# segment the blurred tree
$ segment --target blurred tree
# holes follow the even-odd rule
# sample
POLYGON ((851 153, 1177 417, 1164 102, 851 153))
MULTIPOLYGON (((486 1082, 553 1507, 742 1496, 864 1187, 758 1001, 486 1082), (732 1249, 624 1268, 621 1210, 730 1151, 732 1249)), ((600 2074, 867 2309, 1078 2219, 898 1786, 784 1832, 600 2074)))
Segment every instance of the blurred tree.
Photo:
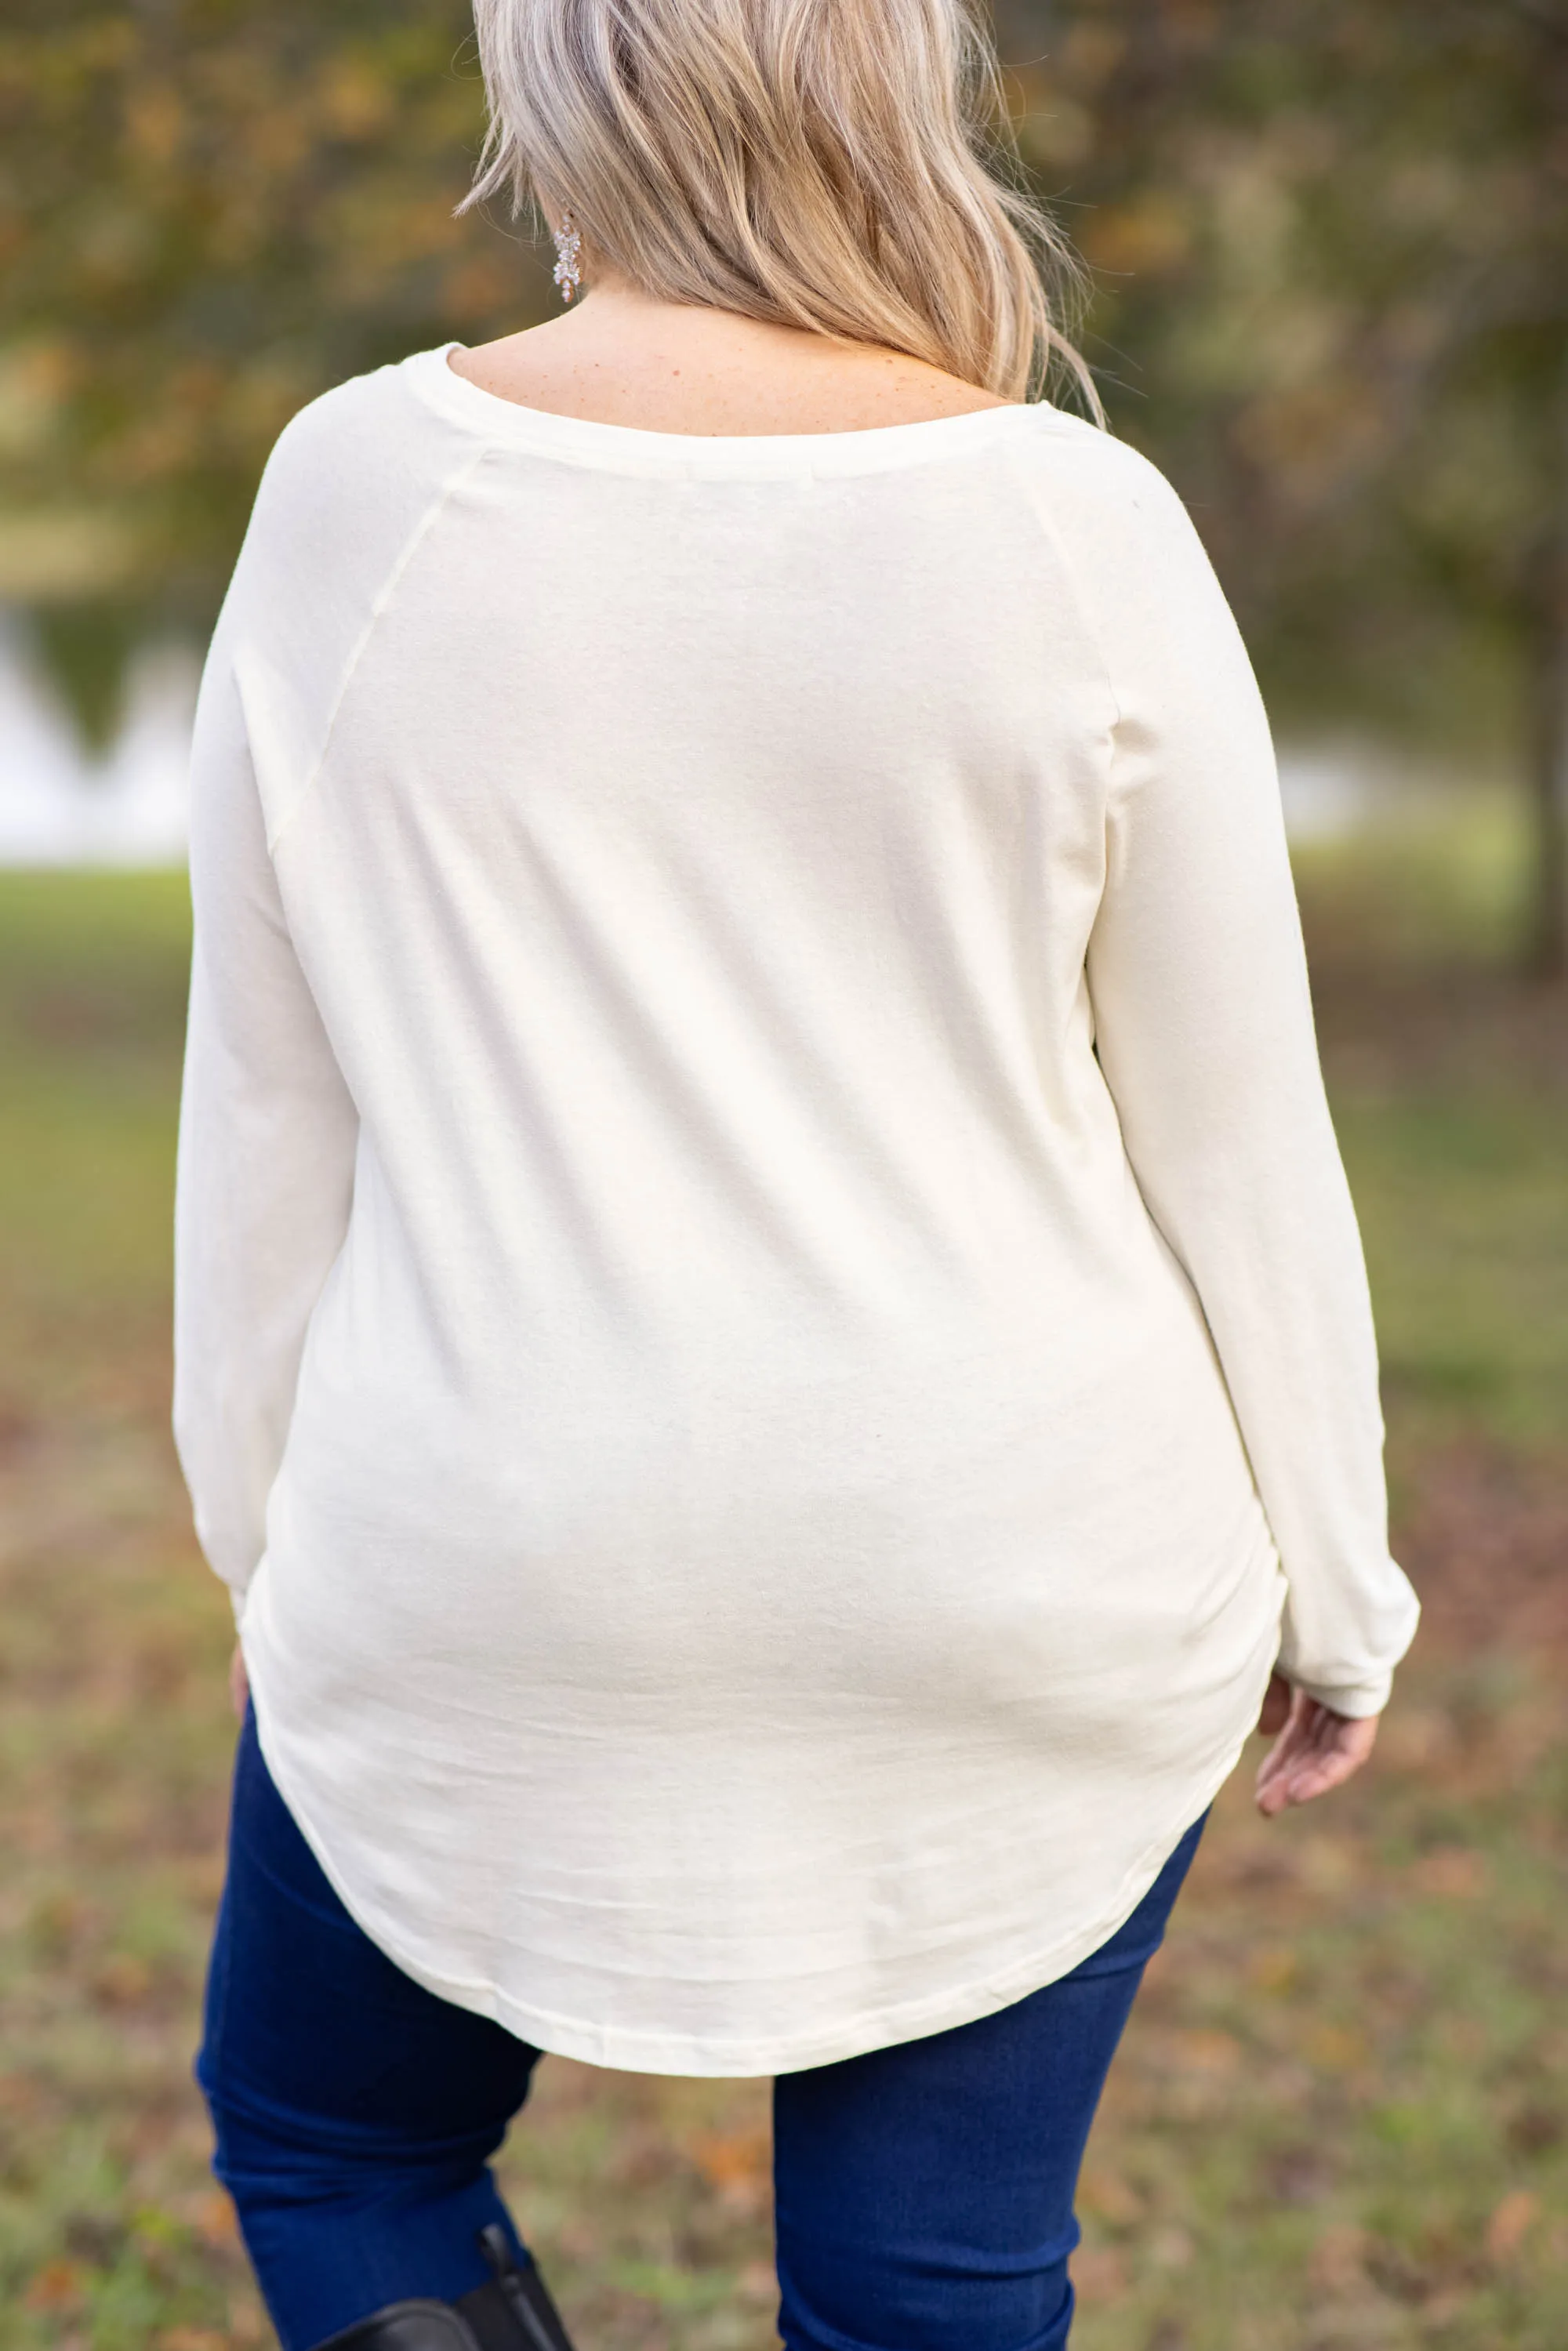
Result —
MULTIPOLYGON (((1095 268, 1090 341, 1116 425, 1167 467, 1194 507, 1286 719, 1354 716, 1443 740, 1507 728, 1531 756, 1537 848, 1531 954, 1543 970, 1568 957, 1568 0, 995 0, 1026 159, 1095 268)), ((109 726, 131 627, 205 626, 220 594, 263 457, 282 421, 325 384, 426 343, 485 339, 549 307, 545 271, 493 225, 451 217, 481 134, 482 99, 463 0, 10 0, 0 33, 0 597, 46 614, 40 649, 87 724, 109 726)))
POLYGON ((1557 0, 999 0, 1026 160, 1065 212, 1098 277, 1092 350, 1117 429, 1148 447, 1188 496, 1249 631, 1277 704, 1296 718, 1354 714, 1441 740, 1505 726, 1531 777, 1535 850, 1528 957, 1543 974, 1568 968, 1568 8, 1557 0))
POLYGON ((210 624, 267 449, 287 417, 329 383, 423 344, 483 339, 533 316, 548 288, 527 246, 480 220, 452 218, 483 131, 482 99, 466 6, 452 0, 8 0, 0 31, 0 597, 35 611, 38 653, 92 738, 112 726, 123 660, 137 630, 210 624))

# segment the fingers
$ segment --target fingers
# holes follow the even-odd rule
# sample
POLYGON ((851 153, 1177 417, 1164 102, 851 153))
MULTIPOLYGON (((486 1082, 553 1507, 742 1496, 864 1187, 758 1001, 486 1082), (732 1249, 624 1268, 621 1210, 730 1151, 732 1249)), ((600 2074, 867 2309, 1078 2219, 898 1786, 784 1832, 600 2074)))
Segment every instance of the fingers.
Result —
POLYGON ((248 1703, 248 1677, 242 1648, 236 1644, 231 1657, 229 1670, 229 1694, 235 1717, 243 1721, 248 1703))
POLYGON ((1290 1806, 1308 1802, 1346 1782, 1364 1763, 1375 1742, 1378 1718, 1347 1719, 1295 1691, 1283 1729, 1258 1771, 1255 1792, 1257 1805, 1265 1817, 1273 1817, 1290 1806))
POLYGON ((1260 1764, 1255 1782, 1255 1800, 1264 1817, 1273 1817, 1293 1801, 1290 1792, 1294 1777, 1303 1762, 1302 1743, 1296 1722, 1291 1719, 1260 1764))
POLYGON ((1281 1795, 1281 1807, 1311 1802, 1348 1780, 1359 1767, 1361 1759, 1340 1749, 1312 1756, 1297 1766, 1285 1783, 1281 1795))

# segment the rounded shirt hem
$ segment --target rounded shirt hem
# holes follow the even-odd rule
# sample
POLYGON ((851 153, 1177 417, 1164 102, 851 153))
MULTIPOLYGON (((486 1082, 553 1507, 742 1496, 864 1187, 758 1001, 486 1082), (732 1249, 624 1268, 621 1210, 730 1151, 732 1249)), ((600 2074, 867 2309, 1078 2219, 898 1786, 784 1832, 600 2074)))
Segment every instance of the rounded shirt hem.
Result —
POLYGON ((832 2031, 744 2043, 597 2025, 588 2020, 532 2009, 491 1981, 454 1979, 423 1963, 379 1917, 374 1925, 331 1855, 330 1847, 296 1795, 287 1766, 270 1750, 263 1704, 252 1691, 263 1758, 296 1824, 353 1922, 405 1975, 438 1998, 496 2022, 539 2052, 611 2070, 691 2078, 758 2078, 824 2066, 962 2026, 1005 2009, 1065 1976, 1108 1941, 1137 1907, 1186 1831, 1212 1803, 1235 1770, 1261 1704, 1266 1677, 1218 1771, 1199 1779, 1131 1866, 1114 1903, 1091 1925, 995 1976, 969 1980, 941 1993, 862 2013, 832 2031))

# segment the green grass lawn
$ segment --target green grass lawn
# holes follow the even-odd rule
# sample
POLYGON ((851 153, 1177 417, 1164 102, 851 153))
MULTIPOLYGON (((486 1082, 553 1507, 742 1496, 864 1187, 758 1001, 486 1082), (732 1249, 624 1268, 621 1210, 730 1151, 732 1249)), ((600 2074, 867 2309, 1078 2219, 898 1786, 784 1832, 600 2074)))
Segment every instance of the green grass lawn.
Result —
MULTIPOLYGON (((1568 1655, 1568 1056, 1563 997, 1520 991, 1500 964, 1517 856, 1506 823, 1484 807, 1434 827, 1301 859, 1322 1038, 1379 1305, 1400 1552, 1424 1588, 1428 1615, 1371 1772, 1339 1798, 1268 1826, 1229 1789, 1135 2017, 1092 2146, 1083 2199, 1082 2351, 1560 2350, 1568 2341, 1568 1941, 1563 1931, 1568 1793, 1562 1690, 1568 1655)), ((205 2160, 205 2126, 188 2076, 204 1946, 220 1879, 229 1610, 195 1552, 167 1436, 170 1183, 187 937, 183 883, 172 877, 0 875, 0 2351, 214 2351, 270 2341, 205 2160)), ((588 2351, 764 2351, 772 2341, 764 2086, 643 2080, 550 2061, 507 2158, 507 2181, 588 2351)))

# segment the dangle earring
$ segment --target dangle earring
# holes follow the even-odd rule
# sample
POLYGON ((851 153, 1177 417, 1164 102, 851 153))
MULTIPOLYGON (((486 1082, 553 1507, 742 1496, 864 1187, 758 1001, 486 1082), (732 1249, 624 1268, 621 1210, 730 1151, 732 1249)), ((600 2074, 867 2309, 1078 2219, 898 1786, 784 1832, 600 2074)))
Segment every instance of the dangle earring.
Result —
POLYGON ((560 291, 563 304, 570 304, 581 281, 580 263, 580 236, 569 212, 562 214, 559 223, 551 232, 558 256, 553 274, 553 281, 560 291))

